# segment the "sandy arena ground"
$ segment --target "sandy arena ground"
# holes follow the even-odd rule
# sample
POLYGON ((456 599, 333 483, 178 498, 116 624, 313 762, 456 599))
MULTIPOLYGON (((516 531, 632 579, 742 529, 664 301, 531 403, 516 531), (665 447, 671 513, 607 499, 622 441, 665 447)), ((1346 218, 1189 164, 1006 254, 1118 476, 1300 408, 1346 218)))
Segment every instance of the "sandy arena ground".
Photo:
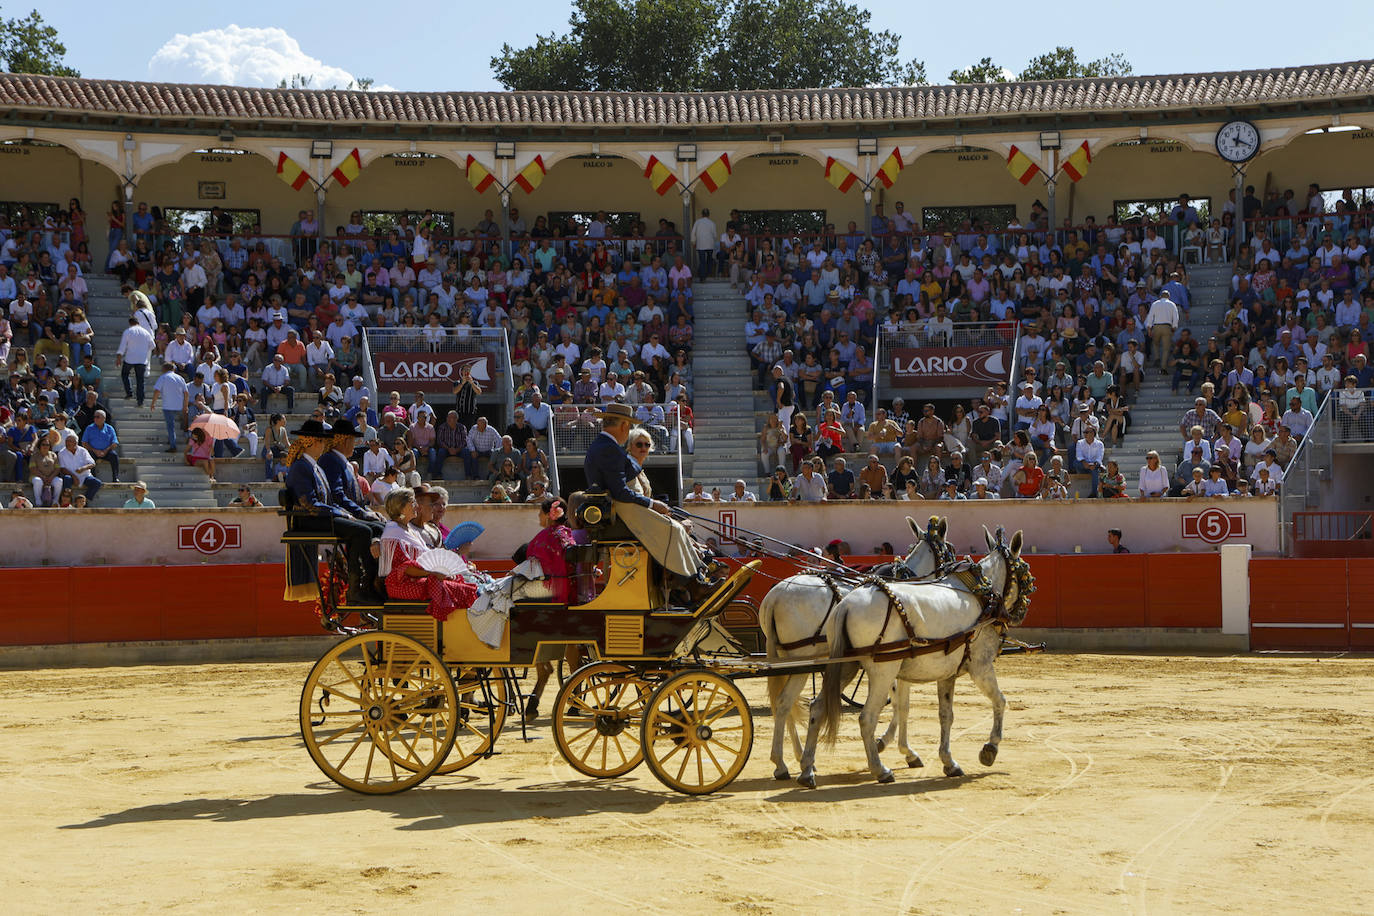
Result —
POLYGON ((1371 660, 1292 657, 1190 658, 1044 655, 1004 658, 999 665, 1010 706, 1001 757, 990 770, 976 762, 990 722, 989 706, 965 678, 956 693, 955 755, 970 775, 957 781, 939 777, 933 687, 920 686, 913 698, 913 745, 928 761, 924 770, 899 769, 895 785, 877 786, 864 770, 854 715, 834 752, 820 756, 821 787, 811 792, 771 779, 763 683, 749 683, 758 729, 753 758, 728 791, 696 800, 665 790, 643 767, 622 779, 597 784, 563 764, 542 718, 527 745, 508 729, 496 758, 396 797, 364 797, 325 783, 299 741, 294 710, 308 664, 259 664, 0 673, 0 740, 4 910, 10 913, 197 911, 375 912, 390 904, 505 912, 1284 913, 1368 913, 1374 896, 1371 660))

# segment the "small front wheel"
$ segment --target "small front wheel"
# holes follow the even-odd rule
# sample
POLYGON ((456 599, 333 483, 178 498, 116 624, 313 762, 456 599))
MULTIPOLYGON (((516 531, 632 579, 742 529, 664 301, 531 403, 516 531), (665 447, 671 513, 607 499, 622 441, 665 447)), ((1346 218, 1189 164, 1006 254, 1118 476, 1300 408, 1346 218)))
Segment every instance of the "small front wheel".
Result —
POLYGON ((553 715, 553 728, 556 744, 563 758, 576 770, 595 779, 621 776, 637 767, 643 758, 634 730, 641 723, 650 688, 638 673, 625 665, 609 662, 597 662, 580 668, 565 681, 556 698, 553 715))
POLYGON ((731 783, 744 768, 752 749, 753 733, 752 716, 745 698, 730 680, 710 670, 694 670, 680 673, 668 679, 649 698, 641 733, 641 746, 646 763, 657 779, 676 791, 693 795, 709 794, 731 783))

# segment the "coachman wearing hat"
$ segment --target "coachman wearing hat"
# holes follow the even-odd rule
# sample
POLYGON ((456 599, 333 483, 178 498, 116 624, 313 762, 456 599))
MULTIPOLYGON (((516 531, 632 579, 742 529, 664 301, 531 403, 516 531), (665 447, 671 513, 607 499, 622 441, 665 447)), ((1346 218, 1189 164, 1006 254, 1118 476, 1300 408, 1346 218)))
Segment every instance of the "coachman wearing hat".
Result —
MULTIPOLYGON (((371 551, 372 539, 379 534, 382 526, 370 518, 366 521, 354 517, 348 509, 333 502, 329 478, 319 460, 334 444, 334 433, 319 420, 306 420, 291 436, 299 443, 300 456, 289 466, 285 482, 293 509, 313 512, 318 519, 318 530, 331 532, 345 543, 349 563, 348 604, 379 604, 383 599, 376 593, 373 583, 377 573, 377 562, 371 551)), ((313 526, 306 520, 299 524, 300 530, 310 530, 313 526)))
POLYGON ((593 440, 585 458, 584 467, 588 488, 602 488, 612 497, 616 513, 656 561, 683 580, 675 584, 685 588, 691 600, 700 601, 720 587, 720 580, 709 578, 686 529, 671 517, 669 507, 664 503, 639 494, 629 489, 626 482, 639 475, 640 467, 627 453, 624 447, 632 425, 636 423, 633 408, 626 404, 612 403, 596 415, 602 420, 602 433, 593 440))
POLYGON ((330 487, 330 501, 332 505, 344 508, 352 517, 373 527, 375 536, 379 538, 385 523, 377 514, 366 507, 366 499, 359 490, 351 459, 359 432, 348 419, 340 419, 329 428, 330 446, 317 460, 324 471, 330 487))

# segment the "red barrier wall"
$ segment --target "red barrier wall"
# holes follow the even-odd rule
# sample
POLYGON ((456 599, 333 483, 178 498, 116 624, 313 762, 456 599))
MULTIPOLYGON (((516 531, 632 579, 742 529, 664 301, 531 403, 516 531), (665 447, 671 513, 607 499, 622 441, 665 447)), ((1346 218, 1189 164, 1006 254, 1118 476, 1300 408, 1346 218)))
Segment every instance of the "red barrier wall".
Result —
MULTIPOLYGON (((0 593, 7 597, 0 615, 0 644, 21 645, 314 635, 321 632, 312 602, 283 601, 283 567, 279 564, 221 564, 195 566, 44 568, 0 569, 0 593)), ((1026 627, 1221 627, 1220 564, 1217 554, 1043 555, 1026 556, 1037 582, 1026 627)), ((794 562, 768 558, 744 594, 758 602, 780 578, 796 573, 794 562)), ((1374 562, 1365 561, 1359 583, 1352 579, 1351 592, 1367 595, 1374 586, 1374 562)), ((1342 561, 1255 560, 1252 565, 1271 563, 1346 563, 1342 561)), ((492 573, 509 568, 508 561, 479 562, 492 573)), ((882 562, 882 557, 854 557, 854 565, 882 562)), ((1366 606, 1358 612, 1374 627, 1374 611, 1366 606)), ((1338 573, 1328 569, 1314 577, 1326 580, 1338 573)), ((1374 644, 1374 628, 1361 632, 1374 644)), ((1298 573, 1271 575, 1276 582, 1298 573)), ((1284 594, 1301 595, 1301 588, 1284 594)))
MULTIPOLYGON (((1214 554, 1026 555, 1037 585, 1024 626, 1056 628, 1183 627, 1192 628, 1221 628, 1221 586, 1219 554, 1214 554)), ((765 557, 761 569, 744 593, 758 603, 778 579, 796 572, 796 563, 765 557)), ((849 558, 855 567, 882 562, 891 558, 864 556, 849 558)))
POLYGON ((1374 558, 1256 558, 1249 563, 1251 644, 1254 649, 1374 649, 1374 558))

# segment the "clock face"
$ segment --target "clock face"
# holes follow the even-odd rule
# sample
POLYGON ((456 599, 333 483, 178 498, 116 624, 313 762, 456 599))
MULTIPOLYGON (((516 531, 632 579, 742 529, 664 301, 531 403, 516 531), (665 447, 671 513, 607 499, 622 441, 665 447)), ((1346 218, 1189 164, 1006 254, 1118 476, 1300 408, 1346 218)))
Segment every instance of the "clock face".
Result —
POLYGON ((1215 145, 1219 154, 1228 161, 1238 163, 1247 161, 1257 153, 1260 145, 1260 134, 1254 124, 1243 120, 1236 120, 1223 125, 1216 134, 1215 145))

